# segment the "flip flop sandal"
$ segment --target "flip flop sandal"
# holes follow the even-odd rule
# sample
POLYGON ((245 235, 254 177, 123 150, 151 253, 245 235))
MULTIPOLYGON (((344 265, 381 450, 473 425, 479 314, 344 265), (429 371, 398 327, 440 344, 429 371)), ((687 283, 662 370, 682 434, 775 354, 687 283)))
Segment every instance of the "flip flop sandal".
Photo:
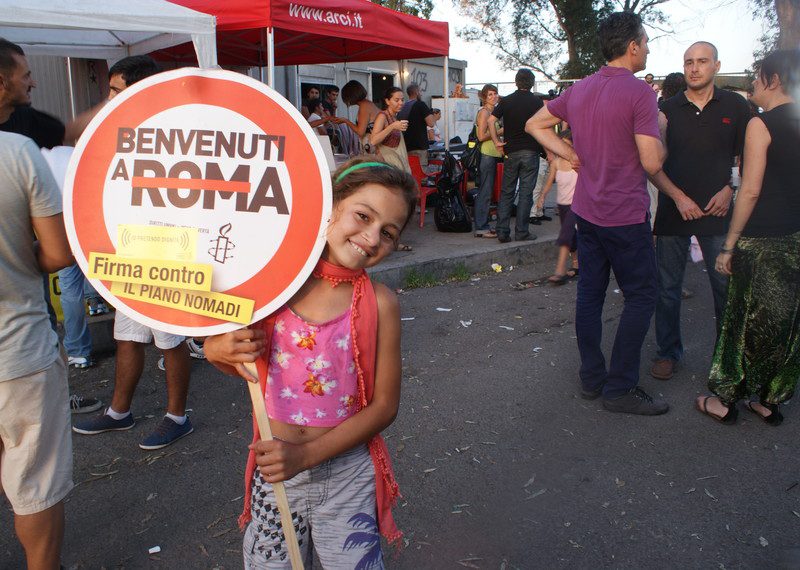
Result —
POLYGON ((497 238, 497 233, 493 230, 485 230, 483 231, 475 232, 474 237, 479 238, 490 238, 494 239, 497 238))
POLYGON ((570 278, 574 278, 578 276, 579 274, 579 269, 577 268, 571 268, 567 271, 566 275, 570 278))
POLYGON ((566 274, 562 275, 554 275, 548 278, 548 282, 554 285, 563 285, 569 281, 570 277, 566 274))
POLYGON ((708 410, 707 403, 709 399, 714 398, 720 399, 715 396, 705 396, 702 401, 702 407, 698 406, 698 410, 715 420, 724 424, 729 425, 734 424, 738 416, 738 409, 733 405, 730 406, 725 416, 720 416, 708 410))
POLYGON ((783 422, 783 416, 779 410, 777 404, 766 404, 759 402, 759 404, 772 412, 769 415, 765 416, 752 406, 755 402, 749 401, 745 403, 745 407, 756 415, 768 424, 777 427, 783 422))

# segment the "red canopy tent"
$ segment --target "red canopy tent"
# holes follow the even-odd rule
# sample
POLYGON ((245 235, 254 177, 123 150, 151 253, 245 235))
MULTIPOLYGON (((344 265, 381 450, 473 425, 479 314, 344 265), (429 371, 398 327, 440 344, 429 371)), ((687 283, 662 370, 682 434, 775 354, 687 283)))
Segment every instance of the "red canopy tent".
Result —
MULTIPOLYGON (((226 0, 169 0, 175 3, 216 17, 218 62, 223 65, 267 67, 267 85, 274 86, 274 66, 363 61, 392 60, 444 56, 444 90, 448 87, 449 26, 447 22, 430 21, 382 7, 366 0, 226 0)), ((196 58, 190 44, 184 44, 153 53, 158 59, 193 64, 196 58)), ((445 117, 448 111, 447 93, 443 93, 445 117)), ((445 120, 445 141, 448 137, 448 122, 445 120)))
MULTIPOLYGON (((271 57, 276 66, 446 56, 449 52, 449 23, 426 20, 391 10, 365 0, 300 0, 294 2, 276 0, 169 0, 174 3, 215 16, 217 21, 218 49, 218 61, 224 65, 269 66, 271 57), (274 53, 269 52, 270 34, 274 43, 274 53)), ((183 62, 192 62, 194 57, 191 47, 187 44, 156 52, 160 58, 183 62)))

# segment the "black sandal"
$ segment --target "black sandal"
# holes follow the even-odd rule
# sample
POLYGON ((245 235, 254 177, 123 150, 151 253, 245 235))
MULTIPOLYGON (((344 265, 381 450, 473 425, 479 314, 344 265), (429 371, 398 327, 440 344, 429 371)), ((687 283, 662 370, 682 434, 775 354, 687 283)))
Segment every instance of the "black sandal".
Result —
POLYGON ((769 415, 765 416, 760 413, 757 409, 753 408, 752 404, 756 402, 749 401, 745 403, 746 408, 755 414, 766 423, 772 426, 776 427, 780 425, 784 419, 783 416, 779 410, 779 404, 772 404, 761 402, 757 402, 762 406, 771 412, 769 415))
POLYGON ((738 416, 738 410, 734 404, 727 407, 728 410, 725 416, 720 416, 709 411, 707 407, 707 403, 710 398, 717 398, 722 405, 726 405, 716 396, 705 396, 702 401, 702 409, 698 404, 698 410, 712 418, 726 425, 731 425, 735 423, 738 416))

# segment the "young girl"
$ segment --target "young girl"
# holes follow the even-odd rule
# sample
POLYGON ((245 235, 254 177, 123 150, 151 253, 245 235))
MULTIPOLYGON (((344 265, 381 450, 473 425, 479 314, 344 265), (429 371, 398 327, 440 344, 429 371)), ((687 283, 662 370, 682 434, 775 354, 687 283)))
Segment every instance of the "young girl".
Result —
POLYGON ((206 358, 223 371, 261 383, 275 440, 264 442, 255 434, 246 470, 246 505, 239 524, 245 526, 244 557, 246 568, 288 568, 287 553, 271 483, 284 481, 302 554, 310 568, 312 543, 324 568, 382 567, 380 533, 393 543, 401 538, 389 510, 400 494, 380 432, 393 422, 399 406, 401 369, 399 307, 395 294, 382 284, 372 284, 365 272, 392 252, 416 205, 416 183, 410 175, 374 158, 356 158, 345 164, 334 174, 334 212, 326 234, 327 245, 313 274, 284 308, 250 328, 208 338, 205 343, 206 358), (256 362, 259 378, 250 377, 242 363, 256 362))
MULTIPOLYGON (((561 223, 559 235, 556 242, 559 247, 559 252, 554 275, 549 277, 548 281, 556 285, 561 285, 578 274, 576 223, 576 217, 570 208, 577 181, 578 173, 574 170, 568 161, 558 156, 551 163, 547 179, 537 203, 537 208, 543 208, 545 198, 551 189, 555 180, 557 187, 557 205, 561 223), (572 256, 572 268, 567 270, 567 262, 572 256)), ((571 133, 568 129, 559 134, 568 144, 572 145, 571 133)))

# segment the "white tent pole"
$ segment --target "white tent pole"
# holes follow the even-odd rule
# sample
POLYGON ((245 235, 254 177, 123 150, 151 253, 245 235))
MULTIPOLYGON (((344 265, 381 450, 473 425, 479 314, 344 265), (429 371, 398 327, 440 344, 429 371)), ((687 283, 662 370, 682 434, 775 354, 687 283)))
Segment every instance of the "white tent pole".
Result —
POLYGON ((77 114, 75 98, 75 93, 72 72, 72 57, 65 57, 66 66, 66 70, 69 95, 70 110, 71 116, 70 118, 74 120, 77 114))
POLYGON ((274 27, 267 27, 267 62, 268 66, 267 75, 267 85, 272 88, 274 88, 274 27))
POLYGON ((444 56, 443 73, 444 77, 443 80, 444 118, 445 116, 444 127, 445 149, 449 151, 450 144, 449 121, 450 117, 449 112, 449 56, 444 56))

